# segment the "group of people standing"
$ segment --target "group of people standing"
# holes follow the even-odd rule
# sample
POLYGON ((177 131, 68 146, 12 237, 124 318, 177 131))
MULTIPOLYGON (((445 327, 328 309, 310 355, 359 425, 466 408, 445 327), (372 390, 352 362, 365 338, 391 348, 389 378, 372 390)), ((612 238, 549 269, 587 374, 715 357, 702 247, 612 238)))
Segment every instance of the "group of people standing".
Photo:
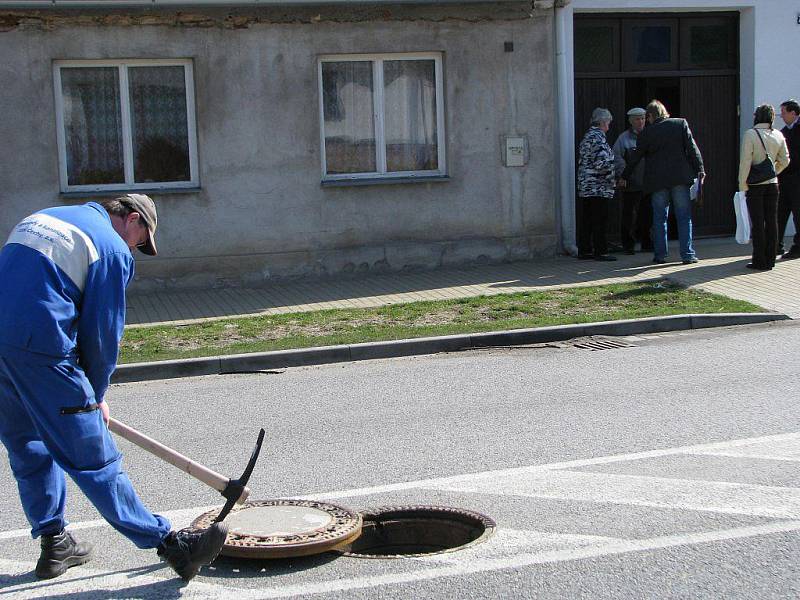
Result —
MULTIPOLYGON (((606 236, 609 204, 621 192, 621 240, 625 254, 635 254, 637 239, 643 251, 653 251, 653 263, 664 264, 668 259, 668 221, 670 206, 674 209, 678 230, 680 257, 684 265, 699 262, 692 243, 692 204, 702 193, 705 174, 702 156, 686 119, 671 118, 663 103, 655 99, 644 108, 632 108, 627 112, 628 126, 611 147, 606 138, 613 116, 606 108, 597 108, 592 112, 591 126, 579 145, 578 178, 578 196, 583 212, 578 233, 578 258, 613 262, 617 258, 609 254, 606 236)), ((742 144, 739 172, 739 190, 747 193, 747 203, 752 223, 753 258, 746 267, 759 270, 771 270, 777 254, 786 260, 800 257, 800 126, 796 128, 800 107, 794 99, 781 104, 781 117, 786 125, 780 132, 772 128, 775 112, 771 105, 760 105, 754 113, 754 127, 745 133, 742 144), (790 214, 794 216, 796 232, 792 246, 786 253, 778 233, 785 230, 790 214), (757 178, 753 173, 764 170, 766 174, 757 178)))
POLYGON ((578 258, 611 261, 617 258, 609 254, 606 238, 608 201, 615 198, 618 188, 622 193, 622 227, 621 236, 625 253, 634 254, 637 237, 644 251, 654 251, 653 263, 666 264, 668 256, 667 228, 670 202, 674 208, 678 227, 681 260, 686 264, 698 262, 692 243, 692 202, 690 190, 695 181, 700 188, 705 177, 702 157, 686 120, 671 117, 663 103, 653 99, 645 109, 635 107, 627 112, 629 128, 619 136, 612 149, 605 137, 613 118, 608 109, 598 108, 593 111, 591 127, 579 145, 578 194, 584 213, 579 231, 578 258))

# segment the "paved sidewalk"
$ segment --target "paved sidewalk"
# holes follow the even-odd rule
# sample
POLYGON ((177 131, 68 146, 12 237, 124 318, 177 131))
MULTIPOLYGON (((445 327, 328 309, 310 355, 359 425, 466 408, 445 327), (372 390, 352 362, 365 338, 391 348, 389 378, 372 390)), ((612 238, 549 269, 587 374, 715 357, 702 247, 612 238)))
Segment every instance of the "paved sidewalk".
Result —
MULTIPOLYGON (((518 263, 432 271, 280 282, 257 288, 214 289, 182 292, 172 291, 144 293, 133 293, 129 296, 127 321, 130 326, 169 322, 174 324, 233 316, 295 312, 334 308, 370 307, 423 300, 453 299, 473 296, 647 280, 664 277, 692 287, 752 302, 768 310, 800 319, 800 260, 779 261, 771 272, 756 272, 745 269, 752 246, 736 244, 732 238, 696 240, 695 248, 702 261, 693 265, 683 265, 679 262, 662 265, 651 264, 651 253, 641 253, 634 256, 618 255, 618 262, 581 261, 570 257, 558 257, 518 263)), ((677 242, 671 242, 673 256, 677 253, 677 242)))

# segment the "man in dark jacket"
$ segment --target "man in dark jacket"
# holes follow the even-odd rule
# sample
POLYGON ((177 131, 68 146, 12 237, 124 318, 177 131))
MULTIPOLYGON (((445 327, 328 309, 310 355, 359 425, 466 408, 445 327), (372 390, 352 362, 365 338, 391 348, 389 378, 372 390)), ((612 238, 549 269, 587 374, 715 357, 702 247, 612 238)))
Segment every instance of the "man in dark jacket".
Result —
POLYGON ((795 100, 788 100, 780 105, 781 118, 786 125, 781 131, 785 138, 789 152, 790 161, 788 166, 779 176, 778 237, 779 242, 777 252, 784 260, 800 258, 800 129, 798 117, 800 113, 800 104, 795 100), (795 232, 793 243, 789 251, 784 253, 783 238, 790 214, 794 218, 795 232))
POLYGON ((667 227, 670 199, 674 207, 678 226, 681 259, 684 265, 697 262, 692 243, 692 230, 690 189, 696 177, 701 184, 705 176, 702 157, 685 119, 671 118, 664 105, 656 99, 646 106, 646 117, 649 125, 639 136, 636 150, 630 156, 622 178, 627 180, 641 159, 646 159, 643 185, 645 194, 651 194, 653 213, 653 223, 654 263, 665 264, 668 254, 667 227))

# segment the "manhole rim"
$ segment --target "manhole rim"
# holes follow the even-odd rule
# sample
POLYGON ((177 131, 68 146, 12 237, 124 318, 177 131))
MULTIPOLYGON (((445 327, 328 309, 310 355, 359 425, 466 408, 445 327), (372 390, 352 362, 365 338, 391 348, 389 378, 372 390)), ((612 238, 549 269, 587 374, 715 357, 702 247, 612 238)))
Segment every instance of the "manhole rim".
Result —
MULTIPOLYGON (((304 533, 278 536, 263 536, 233 532, 229 532, 220 554, 227 557, 260 559, 285 558, 314 555, 332 551, 351 543, 361 535, 363 519, 360 513, 344 506, 326 501, 306 500, 282 498, 278 499, 250 500, 233 508, 232 514, 249 508, 267 506, 296 506, 335 511, 343 515, 347 522, 342 524, 334 522, 333 529, 326 532, 326 528, 315 528, 304 533)), ((220 508, 216 508, 202 514, 192 521, 190 529, 207 529, 219 513, 220 508)))
POLYGON ((370 559, 396 559, 428 557, 461 551, 484 542, 493 535, 497 528, 497 524, 491 517, 473 510, 446 506, 425 504, 417 505, 387 505, 360 511, 363 523, 361 535, 363 535, 363 526, 371 521, 371 517, 378 515, 384 516, 398 514, 422 512, 437 513, 442 516, 455 516, 463 517, 462 523, 468 519, 473 523, 482 525, 484 530, 477 538, 459 546, 431 552, 400 554, 376 554, 354 553, 348 549, 351 543, 355 542, 360 538, 355 538, 350 542, 332 550, 347 558, 370 559))

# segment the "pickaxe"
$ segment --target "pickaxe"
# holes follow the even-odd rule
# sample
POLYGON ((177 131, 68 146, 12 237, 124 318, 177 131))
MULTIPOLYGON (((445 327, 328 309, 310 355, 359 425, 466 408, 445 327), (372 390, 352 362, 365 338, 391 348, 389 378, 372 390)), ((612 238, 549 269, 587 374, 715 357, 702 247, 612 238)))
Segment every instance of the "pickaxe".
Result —
POLYGON ((230 479, 202 465, 115 419, 111 418, 108 422, 109 430, 169 463, 220 492, 227 501, 214 522, 220 522, 227 516, 235 504, 243 504, 250 493, 250 488, 246 487, 260 452, 265 432, 263 428, 259 432, 258 438, 247 465, 239 479, 230 479))

